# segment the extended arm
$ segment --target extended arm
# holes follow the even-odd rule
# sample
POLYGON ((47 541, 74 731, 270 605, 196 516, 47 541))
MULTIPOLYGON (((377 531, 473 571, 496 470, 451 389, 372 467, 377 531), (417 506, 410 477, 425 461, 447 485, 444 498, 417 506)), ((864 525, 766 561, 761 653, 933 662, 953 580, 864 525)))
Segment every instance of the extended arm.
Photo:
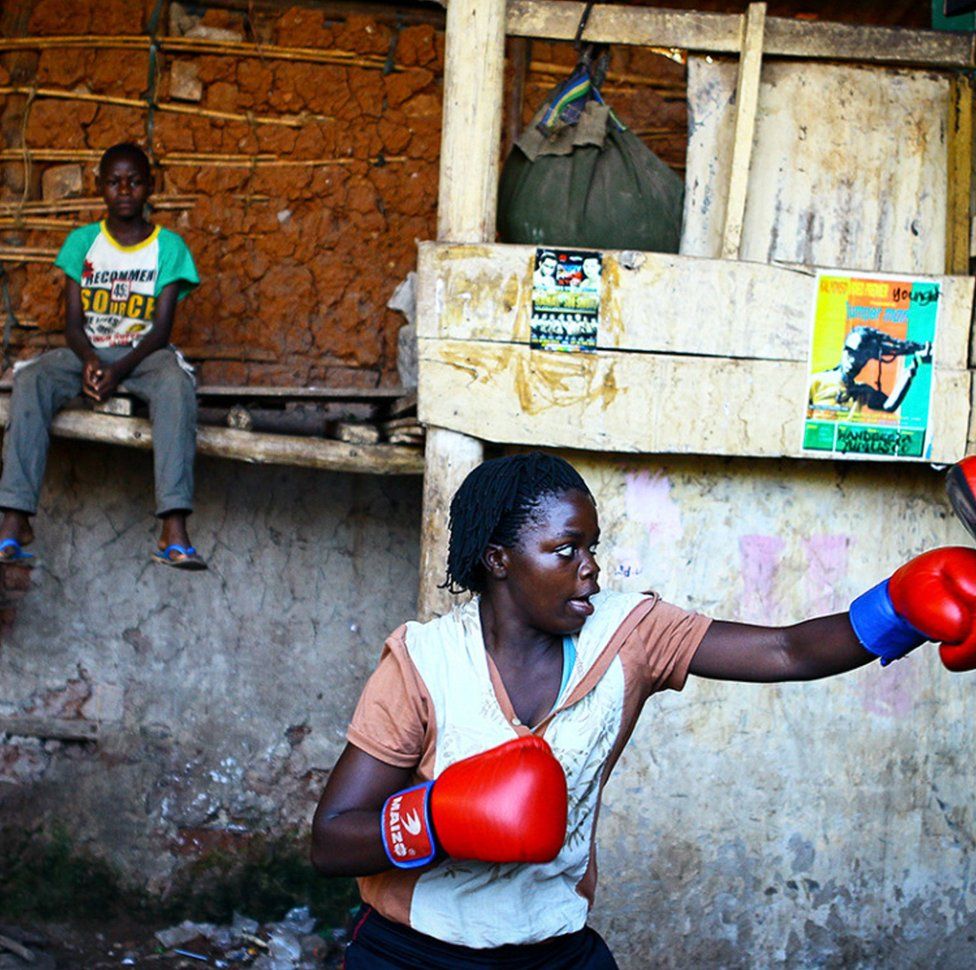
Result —
POLYGON ((137 365, 152 353, 167 346, 170 341, 179 291, 180 282, 173 282, 163 288, 156 300, 152 324, 149 330, 133 349, 121 359, 110 365, 103 363, 94 384, 99 399, 103 400, 112 394, 116 388, 137 365))
POLYGON ((790 627, 774 628, 722 622, 712 623, 690 664, 690 673, 715 679, 763 682, 814 679, 848 671, 879 657, 884 665, 900 658, 928 640, 941 641, 940 655, 946 668, 957 671, 976 669, 976 551, 961 547, 943 547, 926 552, 902 566, 889 578, 855 599, 848 612, 814 619, 790 627))
POLYGON ((919 363, 917 354, 903 368, 890 394, 886 394, 882 391, 863 383, 855 383, 850 392, 851 396, 873 410, 891 413, 898 410, 906 395, 917 372, 919 363))
POLYGON ((712 623, 692 660, 690 673, 707 678, 754 682, 772 682, 810 680, 845 672, 865 664, 876 658, 861 646, 851 626, 847 612, 810 620, 789 627, 765 627, 719 621, 712 623))

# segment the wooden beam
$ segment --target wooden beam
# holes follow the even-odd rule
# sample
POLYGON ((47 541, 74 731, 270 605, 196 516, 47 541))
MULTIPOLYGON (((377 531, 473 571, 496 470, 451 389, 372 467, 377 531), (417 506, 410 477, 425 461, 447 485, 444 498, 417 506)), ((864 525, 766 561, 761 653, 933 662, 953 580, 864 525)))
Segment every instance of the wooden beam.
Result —
MULTIPOLYGON (((804 362, 646 354, 608 351, 595 354, 542 353, 522 344, 420 339, 420 374, 430 390, 421 400, 421 420, 494 442, 607 452, 810 458, 802 445, 809 366, 804 362)), ((965 453, 969 420, 970 371, 934 369, 930 426, 933 453, 917 460, 949 464, 965 453)), ((871 460, 872 456, 858 454, 857 460, 871 460)))
POLYGON ((731 169, 721 251, 722 258, 739 259, 740 252, 758 104, 766 13, 766 2, 750 3, 747 13, 742 17, 742 38, 737 82, 735 120, 731 169))
MULTIPOLYGON (((803 21, 786 18, 767 18, 765 56, 776 56, 958 68, 974 66, 973 40, 970 34, 803 21)), ((740 15, 608 5, 594 7, 587 25, 587 40, 594 42, 675 48, 704 53, 739 53, 740 15)), ((508 6, 507 31, 510 35, 572 41, 585 4, 563 0, 511 0, 508 6)))
MULTIPOLYGON (((808 361, 812 310, 816 288, 814 271, 807 267, 701 258, 675 254, 641 253, 637 258, 613 251, 603 253, 604 294, 597 337, 598 350, 801 362, 808 361)), ((419 246, 417 312, 418 337, 529 345, 534 247, 525 245, 459 246, 427 242, 419 246)), ((967 369, 974 280, 968 276, 938 276, 941 286, 939 330, 934 353, 936 368, 959 370, 967 369)))
POLYGON ((480 439, 435 426, 427 428, 426 445, 426 470, 424 480, 423 513, 421 532, 420 588, 418 595, 418 615, 422 620, 442 614, 449 609, 452 601, 450 594, 439 586, 445 580, 449 531, 449 508, 454 494, 469 472, 483 460, 483 446, 480 439))
POLYGON ((970 76, 960 74, 952 76, 949 106, 949 120, 947 136, 948 181, 946 251, 945 273, 962 275, 969 273, 971 220, 971 198, 973 174, 973 85, 970 76))
MULTIPOLYGON (((494 241, 504 85, 506 0, 451 0, 447 14, 441 156, 438 210, 438 239, 471 243, 494 241)), ((438 587, 444 576, 448 543, 448 510, 451 496, 467 473, 483 459, 483 447, 479 441, 436 426, 427 428, 421 540, 421 563, 417 613, 422 620, 447 611, 452 603, 450 594, 438 587)), ((422 400, 428 389, 420 384, 417 397, 422 400)))
MULTIPOLYGON (((261 433, 206 426, 201 426, 197 433, 197 454, 261 464, 288 465, 340 472, 379 474, 422 474, 424 466, 422 453, 416 448, 384 444, 360 446, 327 439, 261 433)), ((51 430, 53 435, 69 439, 87 440, 146 449, 152 448, 151 423, 145 419, 113 416, 85 411, 66 410, 56 415, 51 430)), ((9 416, 9 396, 0 399, 0 423, 5 424, 9 416)))
POLYGON ((357 400, 381 400, 402 398, 406 392, 402 387, 349 388, 304 386, 300 387, 275 386, 219 385, 200 385, 197 389, 197 397, 302 399, 348 401, 357 400))
POLYGON ((88 741, 97 740, 99 735, 99 722, 85 719, 69 719, 43 716, 26 715, 22 716, 0 716, 0 733, 16 736, 75 741, 88 741))
POLYGON ((523 126, 522 117, 524 105, 525 84, 530 62, 531 40, 527 38, 517 37, 511 39, 509 46, 509 60, 512 72, 512 79, 507 114, 507 122, 503 149, 503 153, 506 157, 522 131, 523 126))
POLYGON ((451 0, 447 16, 438 212, 438 240, 469 242, 494 239, 504 87, 505 0, 451 0))

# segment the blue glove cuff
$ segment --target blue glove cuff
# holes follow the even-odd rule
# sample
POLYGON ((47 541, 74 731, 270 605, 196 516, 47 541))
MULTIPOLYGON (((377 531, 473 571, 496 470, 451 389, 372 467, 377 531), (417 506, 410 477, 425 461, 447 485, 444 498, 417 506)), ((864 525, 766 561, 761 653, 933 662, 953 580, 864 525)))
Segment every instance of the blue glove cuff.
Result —
POLYGON ((882 666, 902 657, 929 639, 897 614, 892 604, 888 589, 890 580, 886 580, 854 599, 849 610, 850 622, 861 644, 870 652, 880 657, 882 666))

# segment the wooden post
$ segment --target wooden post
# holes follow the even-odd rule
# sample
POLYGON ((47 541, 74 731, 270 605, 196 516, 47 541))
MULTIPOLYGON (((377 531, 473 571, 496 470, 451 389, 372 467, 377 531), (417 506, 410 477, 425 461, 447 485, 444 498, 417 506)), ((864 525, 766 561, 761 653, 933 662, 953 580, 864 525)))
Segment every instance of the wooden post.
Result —
MULTIPOLYGON (((494 241, 504 87, 503 83, 506 7, 505 0, 451 0, 447 14, 443 114, 438 213, 438 239, 469 244, 494 241)), ((448 510, 451 497, 467 473, 483 459, 483 447, 479 439, 433 427, 427 430, 418 614, 422 620, 450 609, 451 596, 438 586, 445 574, 448 532, 448 510)), ((418 394, 424 395, 423 370, 418 394)))
POLYGON ((494 241, 504 85, 503 80, 506 6, 503 0, 452 0, 447 11, 443 112, 438 211, 438 240, 458 242, 494 241))
POLYGON ((973 83, 967 75, 953 74, 950 90, 949 119, 947 138, 948 176, 945 273, 955 275, 969 274, 970 249, 971 197, 973 177, 973 83))
POLYGON ((515 37, 510 42, 510 55, 513 73, 511 96, 508 107, 507 126, 505 133, 504 146, 506 156, 523 130, 522 118, 526 78, 530 59, 531 39, 515 37))
POLYGON ((738 259, 740 251, 752 150, 754 140, 766 15, 766 2, 750 3, 747 13, 743 17, 742 41, 737 86, 734 140, 729 189, 722 243, 721 258, 738 259))
POLYGON ((450 608, 451 597, 447 590, 438 587, 445 580, 448 539, 449 507, 453 495, 470 470, 483 460, 483 446, 479 439, 444 429, 431 427, 427 429, 426 446, 426 469, 424 478, 423 515, 421 531, 420 587, 418 599, 418 614, 423 620, 442 614, 450 608))

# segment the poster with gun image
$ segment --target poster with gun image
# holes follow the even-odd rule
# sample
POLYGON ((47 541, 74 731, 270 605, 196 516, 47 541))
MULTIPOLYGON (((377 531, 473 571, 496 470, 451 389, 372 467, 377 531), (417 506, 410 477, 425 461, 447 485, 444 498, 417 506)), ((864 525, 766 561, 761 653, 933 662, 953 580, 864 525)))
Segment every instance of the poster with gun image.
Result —
POLYGON ((923 458, 932 452, 931 429, 932 353, 939 307, 940 283, 933 280, 819 274, 813 318, 803 446, 805 450, 838 454, 923 458))

